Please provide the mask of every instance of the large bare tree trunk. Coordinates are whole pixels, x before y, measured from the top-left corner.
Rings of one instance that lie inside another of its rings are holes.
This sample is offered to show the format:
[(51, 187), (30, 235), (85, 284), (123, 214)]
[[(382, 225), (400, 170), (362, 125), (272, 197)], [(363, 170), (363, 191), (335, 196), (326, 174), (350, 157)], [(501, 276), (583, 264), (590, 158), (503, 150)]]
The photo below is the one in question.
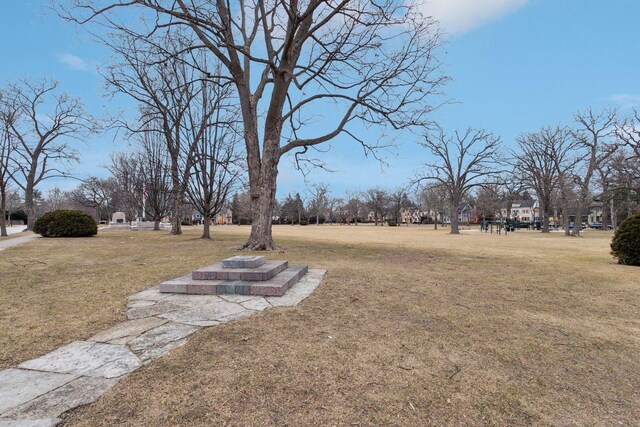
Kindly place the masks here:
[[(569, 236), (571, 235), (570, 224), (570, 220), (568, 206), (564, 204), (563, 205), (562, 209), (563, 213), (564, 231), (564, 236)], [(575, 222), (575, 218), (574, 220), (574, 229), (576, 225)]]
[(452, 203), (450, 207), (450, 228), (451, 226), (450, 234), (459, 234), (458, 211), (459, 203)]
[(549, 223), (549, 217), (546, 206), (543, 209), (542, 203), (540, 206), (540, 211), (541, 227), (541, 231), (544, 233), (548, 233), (550, 232)]
[(7, 230), (6, 219), (6, 191), (0, 191), (0, 237), (4, 237), (8, 236)]
[(576, 216), (574, 222), (574, 227), (572, 233), (573, 236), (580, 237), (581, 228), (582, 224), (582, 213), (584, 209), (588, 207), (589, 201), (589, 185), (593, 171), (595, 162), (595, 159), (592, 164), (589, 165), (589, 169), (585, 177), (582, 181), (580, 185), (578, 197), (576, 203)]
[(275, 250), (276, 246), (272, 237), (272, 218), (275, 205), (275, 197), (277, 185), (277, 155), (267, 148), (271, 143), (272, 140), (266, 140), (263, 160), (260, 169), (260, 173), (258, 179), (251, 179), (254, 175), (250, 174), (250, 189), (252, 200), (252, 221), (251, 232), (248, 240), (243, 247), (243, 249), (254, 250)]
[(610, 223), (610, 213), (608, 209), (608, 206), (610, 203), (608, 192), (604, 192), (606, 193), (603, 193), (602, 202), (602, 213), (601, 218), (602, 230), (607, 230)]
[(171, 235), (181, 235), (182, 233), (180, 212), (182, 207), (182, 193), (180, 190), (180, 186), (176, 186), (174, 182), (173, 197), (173, 201), (172, 218), (171, 225), (172, 223)]
[(571, 234), (576, 237), (581, 237), (580, 233), (582, 224), (582, 220), (583, 202), (582, 196), (581, 195), (576, 203), (576, 213), (574, 221), (574, 226)]
[(152, 230), (156, 231), (160, 231), (160, 219), (155, 219), (154, 224), (154, 229)]
[(210, 219), (209, 215), (204, 215), (203, 218), (203, 233), (202, 238), (205, 239), (210, 239)]
[(27, 184), (25, 191), (25, 210), (28, 216), (27, 220), (27, 230), (32, 230), (35, 222), (35, 213), (34, 198), (34, 194), (33, 187)]
[(272, 214), (275, 202), (276, 179), (277, 173), (274, 169), (273, 176), (267, 176), (260, 186), (262, 192), (259, 197), (253, 200), (253, 209), (251, 233), (248, 241), (244, 246), (245, 249), (254, 250), (275, 250), (276, 248), (272, 236)]

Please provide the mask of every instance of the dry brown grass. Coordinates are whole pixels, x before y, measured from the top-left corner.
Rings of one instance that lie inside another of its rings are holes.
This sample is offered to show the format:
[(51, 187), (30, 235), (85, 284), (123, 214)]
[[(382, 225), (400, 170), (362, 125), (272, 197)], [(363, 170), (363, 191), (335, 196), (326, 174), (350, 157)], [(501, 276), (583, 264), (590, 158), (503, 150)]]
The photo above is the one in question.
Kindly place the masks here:
[(203, 242), (194, 234), (173, 238), (165, 233), (141, 232), (100, 232), (98, 237), (70, 239), (40, 239), (0, 252), (0, 364), (0, 368), (11, 366), (49, 351), (74, 340), (86, 338), (124, 319), (127, 295), (151, 286), (168, 277), (183, 274), (192, 268), (208, 263), (233, 252), (234, 243), (221, 241)]
[[(391, 228), (324, 226), (295, 227), (281, 226), (274, 231), (285, 253), (270, 255), (329, 269), (323, 285), (297, 308), (274, 309), (244, 320), (200, 331), (188, 344), (126, 378), (97, 403), (69, 414), (68, 425), (276, 425), (589, 425), (637, 425), (640, 418), (640, 321), (639, 269), (615, 264), (608, 254), (609, 232), (588, 232), (583, 239), (523, 232), (501, 236), (473, 233), (454, 237), (425, 227)], [(116, 233), (83, 240), (41, 240), (0, 254), (2, 330), (11, 334), (0, 342), (5, 367), (69, 341), (84, 338), (123, 318), (126, 295), (231, 253), (249, 231), (246, 227), (214, 228), (218, 242), (201, 242), (192, 234), (177, 238), (151, 233)], [(48, 263), (15, 268), (5, 261), (8, 254), (17, 259), (37, 259)], [(142, 255), (146, 246), (156, 257)]]

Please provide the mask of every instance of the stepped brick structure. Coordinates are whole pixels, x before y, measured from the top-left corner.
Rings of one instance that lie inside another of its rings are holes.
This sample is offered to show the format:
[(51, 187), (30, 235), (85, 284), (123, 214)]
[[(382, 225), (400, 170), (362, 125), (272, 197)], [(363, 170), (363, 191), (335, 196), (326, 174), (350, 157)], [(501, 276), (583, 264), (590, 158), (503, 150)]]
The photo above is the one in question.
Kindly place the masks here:
[(262, 256), (236, 256), (224, 260), (219, 263), (193, 271), (191, 274), (164, 282), (160, 286), (159, 291), (165, 293), (201, 294), (205, 295), (232, 294), (262, 296), (283, 296), (287, 290), (301, 279), (308, 271), (308, 265), (289, 265), (287, 261), (277, 260), (267, 260)]

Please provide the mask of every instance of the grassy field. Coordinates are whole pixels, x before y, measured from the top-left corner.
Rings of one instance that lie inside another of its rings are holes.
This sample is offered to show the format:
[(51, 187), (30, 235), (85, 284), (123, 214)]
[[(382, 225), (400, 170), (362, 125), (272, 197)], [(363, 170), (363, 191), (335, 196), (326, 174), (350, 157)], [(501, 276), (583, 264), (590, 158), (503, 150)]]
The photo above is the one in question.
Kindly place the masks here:
[[(188, 344), (123, 380), (95, 404), (69, 413), (65, 421), (71, 426), (144, 425), (148, 426), (205, 425), (295, 426), (304, 425), (366, 426), (483, 425), (638, 425), (640, 419), (640, 269), (616, 264), (609, 254), (610, 232), (587, 231), (584, 238), (567, 238), (556, 232), (548, 235), (523, 231), (500, 236), (471, 231), (455, 237), (426, 227), (278, 226), (273, 230), (281, 250), (267, 255), (328, 270), (324, 283), (299, 307), (275, 309), (232, 323), (200, 331)], [(85, 338), (123, 319), (126, 297), (132, 293), (230, 255), (248, 234), (248, 227), (214, 227), (215, 241), (201, 241), (195, 229), (178, 238), (154, 232), (102, 232), (92, 239), (41, 239), (0, 253), (0, 366), (8, 367), (69, 342)]]

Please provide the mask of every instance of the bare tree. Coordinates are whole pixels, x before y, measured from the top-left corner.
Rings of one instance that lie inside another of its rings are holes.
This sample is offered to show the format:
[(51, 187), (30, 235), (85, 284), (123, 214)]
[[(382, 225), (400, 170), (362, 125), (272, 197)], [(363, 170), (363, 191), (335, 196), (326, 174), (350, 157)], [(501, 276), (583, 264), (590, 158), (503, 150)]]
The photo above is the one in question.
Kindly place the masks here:
[(58, 82), (43, 79), (39, 81), (23, 80), (10, 86), (5, 95), (6, 99), (5, 107), (14, 118), (8, 125), (9, 132), (16, 141), (16, 150), (12, 160), (16, 166), (16, 172), (13, 177), (15, 182), (25, 192), (25, 206), (28, 217), (28, 228), (31, 229), (35, 221), (34, 190), (42, 181), (55, 177), (69, 177), (66, 167), (70, 164), (78, 161), (77, 153), (71, 142), (82, 138), (95, 131), (97, 122), (85, 111), (79, 100), (58, 91)]
[(419, 197), (423, 208), (429, 216), (433, 214), (434, 229), (438, 229), (438, 220), (442, 221), (445, 207), (448, 203), (445, 189), (443, 185), (439, 183), (429, 183), (421, 189)]
[[(150, 1), (146, 0), (68, 0), (71, 7), (60, 11), (64, 17), (83, 24), (96, 20), (112, 29), (148, 39), (150, 34), (180, 29), (189, 30), (197, 41), (190, 49), (205, 49), (224, 65), (224, 74), (235, 86), (243, 120), (250, 193), (253, 207), (252, 232), (244, 247), (255, 250), (275, 249), (271, 229), (279, 161), (287, 153), (294, 152), (298, 161), (303, 161), (308, 150), (343, 134), (359, 142), (367, 150), (375, 149), (355, 133), (356, 123), (399, 129), (424, 125), (434, 108), (430, 101), (446, 80), (434, 55), (443, 42), (434, 19), (420, 15), (412, 3), (384, 0), (373, 2), (363, 0), (334, 2), (325, 0), (296, 1), (214, 2), (203, 0)], [(315, 136), (305, 122), (321, 108), (332, 109), (322, 125), (312, 128), (325, 130)], [(140, 10), (144, 21), (135, 26), (130, 19), (118, 19), (118, 10), (133, 8)]]
[(6, 191), (5, 202), (5, 214), (7, 215), (8, 225), (12, 227), (12, 215), (18, 212), (24, 208), (23, 200), (20, 194), (16, 189), (12, 188), (11, 183)]
[(175, 205), (173, 201), (173, 182), (171, 172), (171, 161), (166, 149), (166, 143), (158, 133), (154, 132), (147, 132), (141, 136), (141, 147), (138, 153), (137, 152), (140, 177), (142, 185), (143, 196), (145, 200), (145, 211), (143, 214), (144, 219), (148, 214), (154, 222), (154, 231), (160, 230), (160, 223), (162, 219), (170, 213), (174, 211)]
[(57, 185), (47, 191), (47, 195), (44, 201), (45, 211), (53, 211), (61, 209), (66, 209), (70, 208), (71, 200), (70, 195), (67, 191), (62, 191)]
[(374, 222), (377, 227), (379, 221), (381, 225), (384, 225), (384, 221), (390, 206), (390, 201), (388, 192), (381, 188), (376, 187), (366, 190), (363, 194), (363, 199), (365, 204), (374, 217)]
[(315, 221), (316, 225), (320, 225), (320, 217), (327, 209), (329, 202), (329, 185), (321, 183), (317, 183), (312, 185), (311, 187), (307, 189), (309, 202), (307, 211), (310, 213), (315, 213)]
[[(560, 176), (558, 172), (566, 169), (564, 163), (573, 148), (569, 146), (569, 136), (566, 129), (559, 127), (545, 127), (538, 131), (521, 134), (516, 140), (519, 150), (511, 152), (515, 163), (515, 170), (524, 180), (526, 186), (534, 191), (538, 200), (543, 233), (549, 232), (549, 220), (554, 190), (558, 189), (561, 181), (567, 180)], [(554, 146), (560, 144), (559, 148)]]
[(413, 204), (409, 198), (407, 192), (404, 188), (397, 188), (397, 189), (389, 193), (389, 198), (391, 210), (394, 217), (395, 222), (400, 225), (401, 219), (401, 213), (402, 209), (408, 208), (412, 206)]
[(610, 156), (603, 162), (598, 165), (596, 169), (597, 180), (599, 191), (599, 197), (602, 204), (602, 229), (608, 229), (609, 225), (614, 226), (615, 220), (612, 207), (613, 201), (613, 192), (614, 186), (612, 181), (613, 179), (613, 156)]
[[(512, 219), (512, 208), (515, 201), (522, 199), (522, 195), (526, 188), (526, 185), (515, 169), (508, 172), (504, 172), (495, 179), (493, 183), (489, 182), (485, 184), (492, 191), (497, 191), (497, 194), (501, 201), (502, 205), (505, 209), (506, 215), (505, 219)], [(495, 186), (491, 184), (496, 184)]]
[[(616, 127), (616, 135), (621, 144), (630, 151), (622, 150), (623, 155), (617, 156), (613, 164), (615, 187), (615, 193), (621, 193), (625, 194), (625, 198), (620, 204), (625, 206), (624, 213), (624, 217), (629, 216), (640, 204), (640, 111), (634, 108), (631, 116), (626, 119)], [(615, 202), (612, 198), (612, 217), (618, 209), (614, 209)]]
[(11, 126), (15, 118), (13, 110), (9, 106), (5, 104), (5, 95), (0, 90), (0, 236), (7, 236), (6, 214), (7, 208), (7, 200), (10, 189), (10, 183), (15, 172), (15, 165), (12, 159), (15, 149), (15, 142), (10, 131)]
[(494, 221), (501, 211), (502, 205), (502, 199), (501, 197), (502, 189), (500, 184), (495, 182), (488, 182), (478, 188), (476, 199), (476, 208), (478, 215), (485, 221), (490, 220)]
[(425, 148), (435, 157), (435, 161), (425, 164), (426, 171), (420, 172), (415, 182), (434, 181), (442, 185), (446, 191), (450, 204), (451, 228), (451, 234), (459, 234), (458, 219), (459, 210), (465, 196), (469, 195), (472, 189), (483, 184), (486, 179), (497, 175), (501, 170), (498, 166), (498, 151), (500, 144), (500, 138), (484, 130), (469, 128), (463, 133), (457, 131), (451, 136), (446, 135), (442, 129), (435, 133), (427, 134), (421, 145)]
[(363, 195), (360, 191), (351, 190), (346, 193), (347, 197), (347, 201), (345, 205), (345, 208), (347, 216), (347, 223), (349, 224), (353, 221), (356, 226), (358, 225), (358, 219), (362, 213), (362, 210), (364, 206)]
[[(550, 147), (553, 164), (557, 178), (557, 189), (559, 196), (560, 205), (563, 213), (565, 235), (570, 236), (570, 208), (573, 200), (575, 201), (576, 170), (578, 165), (586, 156), (586, 153), (578, 151), (579, 143), (573, 136), (570, 130), (566, 128), (557, 127), (552, 132), (543, 132), (542, 137), (550, 141), (546, 144)], [(581, 227), (581, 213), (576, 212), (573, 225), (574, 229)]]
[[(235, 193), (232, 199), (231, 206), (233, 224), (244, 225), (250, 224), (251, 220), (251, 204), (250, 195), (247, 193), (240, 193), (242, 194)], [(282, 218), (287, 216), (286, 208), (283, 202), (280, 209), (280, 214)]]
[(621, 142), (631, 150), (635, 158), (640, 159), (640, 114), (639, 110), (634, 108), (633, 114), (616, 127), (616, 135)]
[[(202, 216), (204, 227), (202, 238), (210, 240), (210, 223), (226, 204), (228, 196), (234, 185), (237, 185), (240, 172), (240, 160), (236, 153), (238, 134), (235, 128), (235, 110), (229, 99), (228, 87), (218, 84), (214, 85), (209, 82), (202, 82), (203, 86), (212, 85), (211, 90), (201, 89), (202, 111), (189, 111), (187, 118), (190, 123), (198, 123), (205, 121), (205, 131), (200, 135), (194, 134), (192, 138), (198, 138), (198, 142), (195, 146), (192, 154), (194, 157), (192, 170), (187, 183), (187, 194), (192, 205)], [(199, 130), (199, 125), (190, 125), (191, 130)], [(215, 111), (210, 115), (209, 110)]]
[(577, 156), (584, 159), (580, 163), (575, 175), (574, 180), (578, 188), (578, 193), (576, 199), (576, 218), (573, 229), (573, 235), (580, 237), (582, 212), (588, 207), (592, 177), (598, 170), (617, 149), (617, 145), (608, 140), (615, 132), (614, 126), (616, 121), (616, 111), (608, 109), (596, 112), (589, 107), (585, 112), (576, 114), (575, 119), (579, 127), (572, 133), (577, 140)]
[(631, 153), (628, 149), (622, 148), (611, 158), (612, 178), (611, 182), (612, 198), (612, 215), (616, 220), (617, 223), (634, 213), (640, 206), (640, 177), (638, 172), (640, 169), (640, 159)]
[(103, 179), (95, 177), (89, 177), (82, 182), (74, 192), (74, 196), (75, 202), (85, 207), (91, 208), (95, 210), (98, 221), (103, 220), (110, 221), (112, 214), (116, 211), (114, 203), (117, 191), (117, 184), (113, 177)]
[(115, 179), (118, 187), (117, 198), (117, 205), (119, 210), (123, 212), (130, 221), (140, 216), (144, 216), (144, 212), (142, 212), (144, 192), (144, 183), (142, 177), (141, 153), (139, 152), (127, 152), (114, 154), (111, 158), (111, 163), (107, 168)]
[[(135, 126), (125, 122), (119, 122), (131, 134), (155, 132), (166, 142), (166, 149), (169, 155), (172, 184), (172, 234), (181, 235), (181, 211), (195, 157), (195, 152), (200, 145), (215, 109), (206, 104), (214, 101), (210, 93), (215, 83), (203, 83), (207, 74), (187, 64), (188, 60), (196, 61), (206, 68), (204, 58), (196, 52), (192, 55), (183, 52), (192, 41), (183, 38), (180, 33), (170, 33), (159, 39), (156, 46), (151, 46), (143, 40), (129, 34), (120, 35), (111, 39), (109, 45), (121, 60), (109, 67), (104, 74), (107, 83), (114, 93), (121, 93), (131, 97), (139, 104), (140, 116)], [(171, 52), (172, 61), (163, 61), (165, 52)]]
[(327, 220), (332, 226), (334, 224), (336, 217), (335, 218), (336, 210), (340, 210), (340, 207), (344, 205), (344, 199), (336, 197), (329, 197), (327, 203), (327, 211), (328, 215)]

